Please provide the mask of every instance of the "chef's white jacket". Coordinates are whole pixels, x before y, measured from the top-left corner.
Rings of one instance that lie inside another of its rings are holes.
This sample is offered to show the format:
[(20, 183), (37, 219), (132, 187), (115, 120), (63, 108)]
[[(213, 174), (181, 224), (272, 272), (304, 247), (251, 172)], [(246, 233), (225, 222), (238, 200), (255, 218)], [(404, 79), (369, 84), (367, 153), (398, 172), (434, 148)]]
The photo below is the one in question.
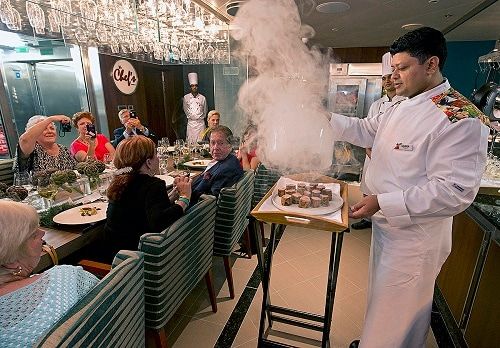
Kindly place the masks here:
[(429, 326), (434, 283), (441, 267), (451, 250), (452, 217), (467, 208), (476, 196), (486, 161), (488, 129), (481, 121), (485, 119), (478, 109), (450, 87), (447, 80), (437, 87), (396, 104), (384, 113), (371, 118), (359, 119), (333, 114), (330, 122), (336, 140), (344, 140), (365, 148), (372, 147), (372, 159), (365, 178), (368, 190), (377, 196), (380, 209), (372, 218), (372, 238), (367, 309), (360, 347), (424, 347)]
[(203, 95), (198, 93), (195, 97), (191, 92), (183, 97), (183, 108), (187, 118), (187, 130), (186, 137), (188, 142), (196, 142), (201, 131), (205, 130), (205, 124), (204, 119), (207, 113), (207, 104), (206, 99)]
[[(386, 112), (390, 107), (399, 102), (407, 98), (395, 95), (390, 101), (388, 96), (385, 95), (373, 102), (369, 109), (369, 111), (366, 118), (372, 118), (380, 115)], [(370, 161), (370, 157), (365, 156), (365, 160), (363, 165), (363, 169), (361, 179), (360, 187), (361, 191), (365, 194), (370, 194), (370, 193), (366, 186), (364, 178), (365, 178), (366, 174)]]

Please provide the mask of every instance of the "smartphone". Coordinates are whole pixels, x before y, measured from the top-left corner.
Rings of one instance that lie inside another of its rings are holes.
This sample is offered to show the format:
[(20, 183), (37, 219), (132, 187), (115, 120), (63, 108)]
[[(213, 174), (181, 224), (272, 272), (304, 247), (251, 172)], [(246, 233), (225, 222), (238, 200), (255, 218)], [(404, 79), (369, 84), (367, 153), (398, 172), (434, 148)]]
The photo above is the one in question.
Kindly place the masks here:
[(61, 125), (60, 128), (62, 132), (71, 132), (72, 128), (71, 123), (65, 123), (61, 122), (60, 125)]
[(130, 116), (130, 118), (137, 118), (137, 114), (134, 110), (130, 110), (129, 114)]
[(86, 126), (87, 130), (87, 134), (89, 134), (93, 140), (94, 139), (96, 138), (96, 132), (95, 125), (93, 124), (87, 124)]

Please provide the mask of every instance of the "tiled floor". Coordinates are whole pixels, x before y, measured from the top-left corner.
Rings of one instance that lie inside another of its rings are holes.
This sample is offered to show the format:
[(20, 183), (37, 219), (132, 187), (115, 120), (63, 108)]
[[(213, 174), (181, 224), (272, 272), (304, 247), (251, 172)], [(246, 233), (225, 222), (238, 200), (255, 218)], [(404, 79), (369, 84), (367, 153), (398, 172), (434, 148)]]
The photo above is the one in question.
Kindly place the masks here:
[[(331, 233), (292, 227), (287, 227), (274, 254), (270, 290), (272, 304), (320, 314), (324, 311), (330, 241)], [(257, 266), (257, 257), (250, 259), (234, 257), (233, 274), (237, 299), (230, 300), (222, 262), (220, 258), (214, 258), (214, 269), (218, 306), (218, 313), (212, 313), (204, 281), (193, 291), (167, 325), (166, 329), (170, 346), (175, 348), (186, 347), (213, 347), (217, 342), (247, 283)], [(349, 342), (360, 337), (366, 303), (368, 264), (371, 230), (367, 229), (345, 234), (341, 258), (330, 340), (332, 347), (348, 347)], [(259, 286), (246, 313), (238, 316), (243, 319), (238, 330), (232, 320), (225, 329), (237, 333), (231, 344), (218, 342), (217, 346), (248, 347), (256, 347), (263, 289)], [(320, 347), (321, 333), (275, 322), (268, 338), (299, 347)], [(430, 333), (427, 347), (437, 347), (434, 337)], [(351, 198), (356, 199), (358, 191), (350, 189)], [(269, 237), (269, 225), (265, 232)], [(254, 288), (250, 288), (250, 293), (256, 292)]]

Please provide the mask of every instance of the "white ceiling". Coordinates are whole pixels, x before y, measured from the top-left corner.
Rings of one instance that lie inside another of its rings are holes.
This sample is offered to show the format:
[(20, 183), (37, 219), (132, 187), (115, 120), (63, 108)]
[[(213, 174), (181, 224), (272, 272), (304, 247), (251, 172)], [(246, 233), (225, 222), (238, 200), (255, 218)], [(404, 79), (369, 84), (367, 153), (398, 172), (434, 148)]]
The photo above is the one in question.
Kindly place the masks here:
[[(338, 14), (324, 14), (316, 11), (315, 6), (327, 2), (327, 0), (295, 0), (300, 10), (303, 23), (311, 25), (316, 30), (316, 35), (311, 42), (327, 47), (371, 47), (388, 46), (398, 37), (407, 32), (400, 26), (410, 23), (417, 23), (443, 30), (458, 20), (481, 3), (491, 2), (491, 0), (440, 0), (436, 3), (431, 3), (427, 0), (342, 0), (351, 6), (348, 11)], [(496, 2), (446, 35), (448, 41), (463, 41), (496, 40), (500, 38), (500, 1)], [(226, 17), (233, 18), (226, 13), (226, 5), (235, 0), (200, 0)], [(332, 31), (333, 27), (338, 29)]]

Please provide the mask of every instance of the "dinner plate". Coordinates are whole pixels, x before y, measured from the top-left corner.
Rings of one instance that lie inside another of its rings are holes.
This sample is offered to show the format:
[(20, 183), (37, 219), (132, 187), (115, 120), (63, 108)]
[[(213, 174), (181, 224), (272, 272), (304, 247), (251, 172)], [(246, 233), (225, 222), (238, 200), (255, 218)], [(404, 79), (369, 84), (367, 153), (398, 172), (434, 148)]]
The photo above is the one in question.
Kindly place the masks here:
[(166, 186), (168, 187), (172, 185), (173, 185), (174, 181), (174, 177), (167, 175), (156, 175), (154, 176), (165, 181)]
[(211, 161), (212, 160), (195, 160), (191, 161), (183, 163), (183, 165), (190, 168), (199, 169), (205, 169), (207, 166)]
[(289, 206), (283, 206), (281, 203), (281, 197), (278, 196), (278, 187), (284, 187), (288, 184), (308, 183), (303, 181), (296, 181), (286, 177), (281, 177), (278, 181), (272, 194), (272, 201), (275, 207), (283, 211), (292, 212), (300, 214), (315, 215), (324, 215), (333, 213), (340, 209), (343, 205), (343, 200), (339, 193), (340, 189), (340, 185), (336, 183), (317, 183), (326, 187), (325, 188), (332, 190), (332, 199), (328, 206), (321, 206), (317, 208), (300, 208), (297, 204), (293, 204)]
[[(80, 206), (75, 207), (62, 212), (53, 217), (53, 221), (56, 223), (66, 225), (77, 225), (97, 222), (106, 219), (106, 214), (108, 203), (104, 203), (92, 203)], [(91, 207), (98, 209), (97, 214), (88, 216), (82, 216), (81, 209), (84, 208), (93, 208)]]

